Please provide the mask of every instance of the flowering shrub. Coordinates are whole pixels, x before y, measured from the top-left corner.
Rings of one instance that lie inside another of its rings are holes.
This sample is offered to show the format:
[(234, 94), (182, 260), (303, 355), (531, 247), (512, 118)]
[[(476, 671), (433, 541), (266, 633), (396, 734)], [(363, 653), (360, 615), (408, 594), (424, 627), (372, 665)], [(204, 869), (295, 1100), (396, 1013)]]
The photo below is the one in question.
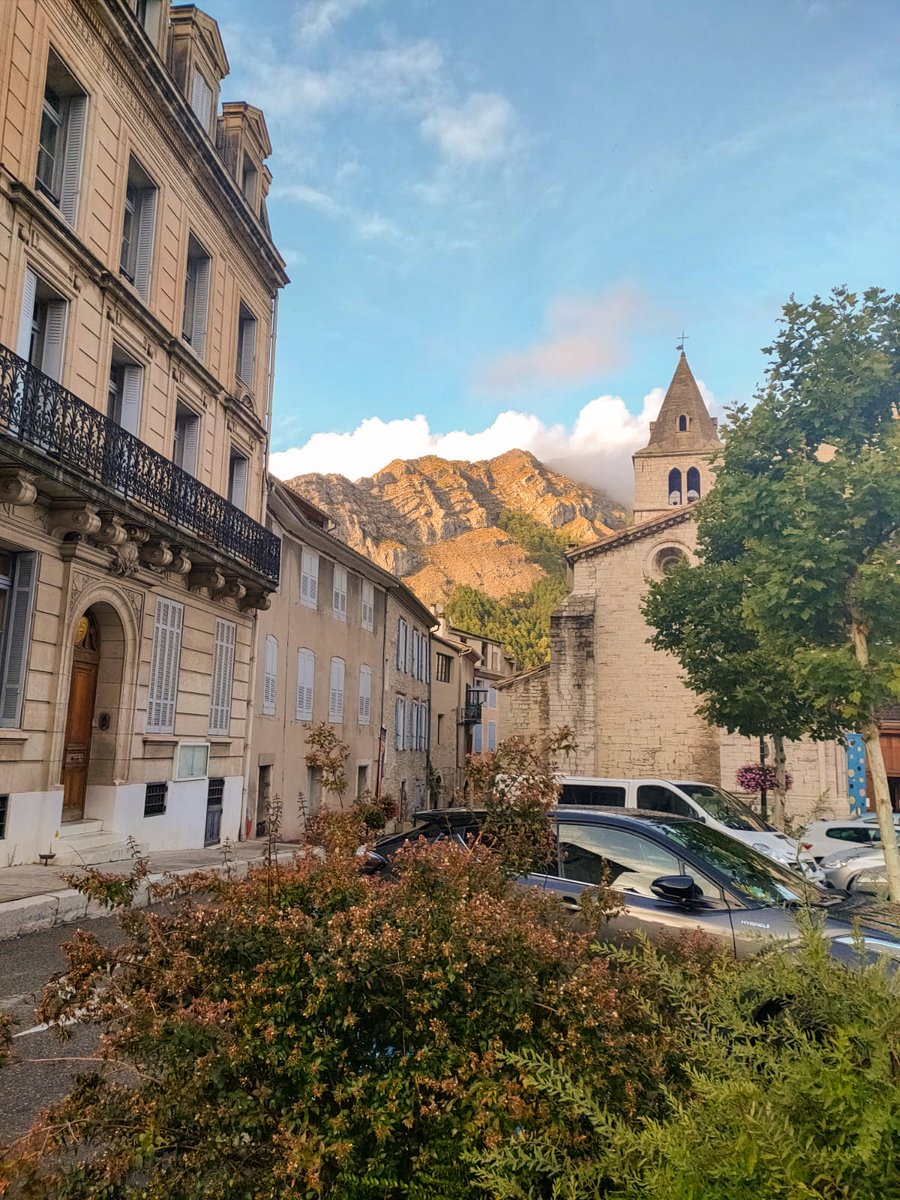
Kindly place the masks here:
[[(736, 772), (736, 782), (739, 788), (746, 792), (757, 794), (763, 791), (775, 791), (777, 784), (775, 767), (751, 762), (740, 767)], [(785, 771), (785, 791), (790, 791), (793, 782), (791, 772)]]

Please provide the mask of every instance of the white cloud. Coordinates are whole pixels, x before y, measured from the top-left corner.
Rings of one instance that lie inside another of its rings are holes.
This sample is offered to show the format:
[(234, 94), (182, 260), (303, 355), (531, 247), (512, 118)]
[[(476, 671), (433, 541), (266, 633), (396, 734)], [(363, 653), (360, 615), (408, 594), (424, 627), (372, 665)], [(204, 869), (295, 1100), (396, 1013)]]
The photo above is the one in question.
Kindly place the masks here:
[(330, 36), (338, 25), (346, 21), (357, 11), (367, 6), (372, 0), (308, 0), (299, 5), (294, 16), (294, 28), (297, 41), (304, 46), (311, 46)]
[[(639, 413), (631, 413), (620, 396), (601, 395), (583, 406), (570, 429), (560, 424), (547, 426), (537, 415), (511, 410), (500, 413), (486, 429), (470, 433), (461, 429), (444, 433), (433, 432), (425, 415), (388, 421), (377, 417), (367, 418), (351, 433), (315, 433), (302, 446), (271, 454), (271, 470), (282, 480), (309, 472), (338, 473), (353, 479), (371, 475), (394, 459), (410, 459), (432, 454), (451, 459), (474, 461), (490, 458), (514, 448), (530, 451), (539, 459), (580, 481), (603, 489), (627, 502), (632, 494), (631, 454), (649, 440), (649, 422), (656, 417), (664, 395), (663, 388), (655, 388), (645, 396)], [(702, 382), (697, 383), (709, 406), (714, 406), (714, 398)]]
[(421, 122), (421, 130), (425, 137), (435, 142), (443, 156), (450, 161), (463, 164), (496, 162), (506, 157), (513, 149), (515, 137), (515, 113), (512, 105), (504, 96), (494, 93), (472, 93), (457, 107), (443, 106), (438, 108)]

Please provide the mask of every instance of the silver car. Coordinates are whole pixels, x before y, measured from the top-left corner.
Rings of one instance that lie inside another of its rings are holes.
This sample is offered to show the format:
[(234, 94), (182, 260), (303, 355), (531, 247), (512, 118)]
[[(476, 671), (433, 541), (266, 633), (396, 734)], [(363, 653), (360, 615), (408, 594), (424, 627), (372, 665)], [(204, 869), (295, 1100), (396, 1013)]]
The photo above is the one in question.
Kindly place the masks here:
[(888, 890), (884, 852), (881, 844), (861, 847), (857, 845), (822, 859), (821, 866), (831, 887), (851, 893), (887, 898)]

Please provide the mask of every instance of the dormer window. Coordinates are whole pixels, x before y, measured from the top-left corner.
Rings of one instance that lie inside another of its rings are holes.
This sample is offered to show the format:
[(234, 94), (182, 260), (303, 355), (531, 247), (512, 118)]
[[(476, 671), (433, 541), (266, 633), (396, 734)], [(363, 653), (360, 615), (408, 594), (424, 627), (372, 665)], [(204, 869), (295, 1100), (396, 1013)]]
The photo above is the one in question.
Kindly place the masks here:
[(212, 115), (213, 92), (212, 88), (199, 69), (195, 68), (193, 78), (191, 92), (191, 107), (204, 129), (209, 134)]
[(684, 414), (681, 414), (678, 419), (678, 432), (688, 432), (690, 425), (690, 420), (688, 416)]
[(256, 167), (252, 160), (245, 154), (243, 160), (243, 165), (241, 177), (241, 189), (247, 201), (255, 211), (256, 205), (258, 174)]

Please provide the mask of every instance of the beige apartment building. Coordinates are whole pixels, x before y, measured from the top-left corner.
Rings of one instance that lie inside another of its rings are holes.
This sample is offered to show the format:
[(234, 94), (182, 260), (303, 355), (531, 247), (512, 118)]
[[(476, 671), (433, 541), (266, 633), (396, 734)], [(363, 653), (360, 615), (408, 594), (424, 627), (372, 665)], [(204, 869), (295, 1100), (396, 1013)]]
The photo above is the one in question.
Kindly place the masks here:
[(263, 523), (276, 295), (288, 280), (266, 219), (269, 141), (262, 112), (246, 103), (220, 103), (220, 86), (229, 66), (216, 23), (192, 5), (171, 7), (155, 0), (4, 0), (0, 10), (0, 500), (0, 866), (54, 852), (57, 862), (109, 859), (131, 838), (149, 850), (196, 846), (239, 835), (256, 615), (279, 580), (279, 543)]
[(430, 634), (435, 619), (429, 609), (406, 587), (397, 581), (387, 596), (383, 692), (382, 749), (377, 788), (379, 794), (392, 797), (397, 804), (401, 819), (416, 809), (429, 806), (431, 713), (430, 709), (431, 665)]
[(436, 806), (445, 806), (465, 796), (467, 756), (471, 753), (472, 727), (481, 721), (483, 693), (475, 694), (475, 675), (480, 659), (478, 651), (446, 633), (446, 623), (441, 621), (431, 636), (432, 669), (431, 674), (431, 726), (430, 763), (433, 799)]
[[(325, 513), (282, 484), (272, 480), (266, 524), (282, 543), (282, 579), (268, 610), (259, 616), (259, 661), (255, 689), (247, 836), (264, 835), (273, 797), (280, 801), (282, 837), (293, 839), (303, 836), (305, 820), (323, 804), (334, 807), (378, 786), (379, 754), (383, 739), (387, 596), (399, 584), (396, 578), (344, 544), (330, 532), (333, 523)], [(343, 798), (323, 792), (321, 771), (307, 763), (309, 730), (325, 721), (348, 747), (346, 766), (347, 789)]]
[[(437, 632), (463, 645), (477, 655), (477, 662), (468, 702), (466, 726), (468, 733), (466, 754), (480, 755), (495, 750), (505, 734), (501, 731), (497, 684), (515, 674), (514, 660), (504, 652), (502, 641), (449, 626), (442, 617)], [(476, 709), (480, 713), (476, 719)]]

